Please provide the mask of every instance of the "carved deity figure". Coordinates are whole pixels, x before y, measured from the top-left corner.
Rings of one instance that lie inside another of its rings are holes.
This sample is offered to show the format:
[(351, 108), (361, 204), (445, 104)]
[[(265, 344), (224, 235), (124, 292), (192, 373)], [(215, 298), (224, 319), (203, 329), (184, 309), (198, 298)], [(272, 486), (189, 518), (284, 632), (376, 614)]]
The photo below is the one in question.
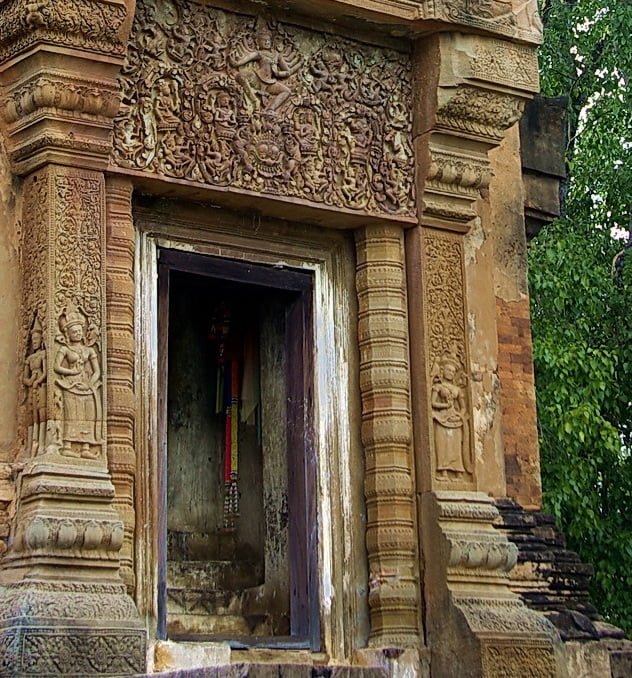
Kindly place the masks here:
[(431, 400), (436, 458), (436, 467), (440, 477), (448, 478), (452, 474), (457, 475), (469, 472), (469, 460), (467, 456), (469, 452), (466, 406), (464, 392), (456, 379), (459, 367), (456, 358), (446, 354), (439, 362), (438, 374), (434, 377), (431, 394)]
[(47, 399), (46, 378), (47, 367), (45, 347), (43, 343), (43, 329), (38, 317), (36, 316), (30, 333), (30, 353), (25, 359), (23, 375), (23, 382), (27, 389), (27, 400), (29, 412), (29, 433), (28, 448), (32, 456), (42, 453), (45, 449), (46, 419), (46, 403)]
[(155, 87), (154, 110), (158, 128), (159, 130), (178, 125), (180, 121), (176, 113), (180, 111), (181, 103), (177, 81), (169, 77), (163, 77), (157, 81)]
[[(288, 63), (285, 56), (273, 48), (273, 35), (263, 22), (258, 22), (255, 34), (255, 49), (249, 50), (242, 45), (233, 56), (232, 63), (233, 67), (240, 69), (240, 73), (235, 77), (242, 86), (246, 97), (251, 106), (253, 111), (259, 110), (263, 101), (263, 110), (274, 115), (291, 95), (291, 89), (281, 81), (290, 77), (300, 62), (300, 55), (296, 55), (292, 64)], [(252, 63), (254, 67), (250, 73), (245, 72), (243, 68)]]
[(55, 381), (62, 393), (63, 407), (63, 426), (61, 455), (94, 459), (99, 457), (99, 447), (101, 440), (101, 428), (102, 422), (100, 392), (101, 384), (101, 373), (98, 356), (94, 348), (87, 346), (85, 338), (86, 320), (82, 313), (75, 309), (68, 309), (60, 318), (60, 327), (65, 337), (65, 345), (60, 346), (55, 359), (54, 370), (58, 376)]

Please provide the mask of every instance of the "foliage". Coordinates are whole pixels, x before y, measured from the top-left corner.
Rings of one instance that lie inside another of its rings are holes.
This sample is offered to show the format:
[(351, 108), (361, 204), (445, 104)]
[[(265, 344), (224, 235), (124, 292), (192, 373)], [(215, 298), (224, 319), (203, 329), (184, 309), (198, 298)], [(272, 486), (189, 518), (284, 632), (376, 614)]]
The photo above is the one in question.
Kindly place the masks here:
[(595, 566), (593, 593), (597, 606), (608, 619), (632, 633), (632, 451), (632, 246), (613, 272), (613, 257), (624, 249), (629, 232), (632, 245), (632, 23), (632, 2), (597, 0), (549, 0), (540, 3), (546, 34), (540, 54), (543, 94), (569, 97), (567, 171), (563, 217), (547, 228), (532, 242), (530, 253), (530, 277), (537, 390), (545, 508), (556, 515), (570, 545)]

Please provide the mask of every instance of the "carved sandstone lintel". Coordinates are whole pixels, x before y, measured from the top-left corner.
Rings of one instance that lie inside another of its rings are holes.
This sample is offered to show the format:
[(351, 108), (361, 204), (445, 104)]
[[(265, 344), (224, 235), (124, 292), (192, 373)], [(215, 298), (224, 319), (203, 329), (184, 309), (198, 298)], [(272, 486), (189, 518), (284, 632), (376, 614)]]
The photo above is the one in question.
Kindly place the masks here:
[(356, 284), (359, 307), (360, 384), (362, 401), (362, 439), (366, 457), (365, 492), (367, 507), (367, 544), (370, 575), (369, 596), (371, 629), (370, 644), (374, 647), (401, 648), (420, 645), (418, 604), (419, 597), (415, 521), (408, 358), (406, 301), (404, 284), (403, 232), (400, 227), (365, 227), (356, 234), (357, 263)]
[(0, 9), (0, 64), (43, 43), (59, 47), (85, 50), (99, 53), (111, 58), (124, 53), (126, 44), (125, 21), (128, 15), (126, 4), (120, 0), (6, 0)]
[(401, 36), (404, 32), (426, 34), (439, 26), (444, 30), (495, 34), (528, 43), (540, 43), (542, 36), (542, 25), (537, 12), (537, 0), (333, 0), (320, 10), (312, 0), (285, 0), (284, 5), (306, 12), (318, 12), (339, 23), (348, 25), (360, 19), (365, 23), (378, 25), (383, 33), (390, 30), (394, 36)]
[(239, 15), (187, 0), (149, 1), (138, 7), (125, 67), (121, 73), (122, 107), (115, 123), (112, 163), (125, 170), (201, 185), (217, 191), (243, 191), (326, 208), (342, 208), (362, 214), (410, 220), (415, 214), (410, 113), (411, 90), (410, 61), (408, 54), (302, 29), (277, 21)]
[[(488, 677), (503, 675), (551, 678), (562, 674), (556, 656), (556, 647), (560, 640), (552, 626), (545, 617), (528, 609), (510, 589), (508, 574), (517, 560), (517, 548), (493, 527), (497, 512), (490, 498), (481, 493), (429, 492), (424, 494), (422, 504), (424, 549), (434, 557), (425, 560), (425, 587), (429, 609), (442, 612), (428, 615), (429, 631), (433, 638), (433, 670), (439, 675), (477, 675)], [(458, 641), (459, 653), (452, 651)]]

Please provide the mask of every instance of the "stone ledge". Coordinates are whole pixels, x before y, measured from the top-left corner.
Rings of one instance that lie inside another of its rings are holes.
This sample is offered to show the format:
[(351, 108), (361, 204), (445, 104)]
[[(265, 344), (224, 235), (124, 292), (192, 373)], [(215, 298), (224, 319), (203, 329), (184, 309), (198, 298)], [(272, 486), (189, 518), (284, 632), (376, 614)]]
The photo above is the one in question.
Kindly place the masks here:
[(321, 666), (286, 664), (253, 664), (243, 663), (215, 667), (211, 667), (147, 674), (140, 674), (135, 678), (150, 678), (154, 677), (167, 678), (305, 678), (387, 678), (388, 674), (384, 669), (342, 666)]

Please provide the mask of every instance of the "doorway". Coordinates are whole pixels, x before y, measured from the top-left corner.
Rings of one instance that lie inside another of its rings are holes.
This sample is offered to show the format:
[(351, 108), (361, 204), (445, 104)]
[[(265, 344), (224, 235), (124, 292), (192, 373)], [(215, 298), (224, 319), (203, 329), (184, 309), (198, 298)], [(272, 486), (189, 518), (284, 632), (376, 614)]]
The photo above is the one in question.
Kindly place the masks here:
[(235, 647), (270, 646), (319, 648), (319, 635), (316, 549), (317, 529), (315, 491), (316, 464), (313, 437), (313, 395), (312, 274), (294, 269), (283, 269), (167, 249), (159, 249), (158, 327), (160, 460), (159, 489), (158, 637), (176, 640), (225, 640)]

